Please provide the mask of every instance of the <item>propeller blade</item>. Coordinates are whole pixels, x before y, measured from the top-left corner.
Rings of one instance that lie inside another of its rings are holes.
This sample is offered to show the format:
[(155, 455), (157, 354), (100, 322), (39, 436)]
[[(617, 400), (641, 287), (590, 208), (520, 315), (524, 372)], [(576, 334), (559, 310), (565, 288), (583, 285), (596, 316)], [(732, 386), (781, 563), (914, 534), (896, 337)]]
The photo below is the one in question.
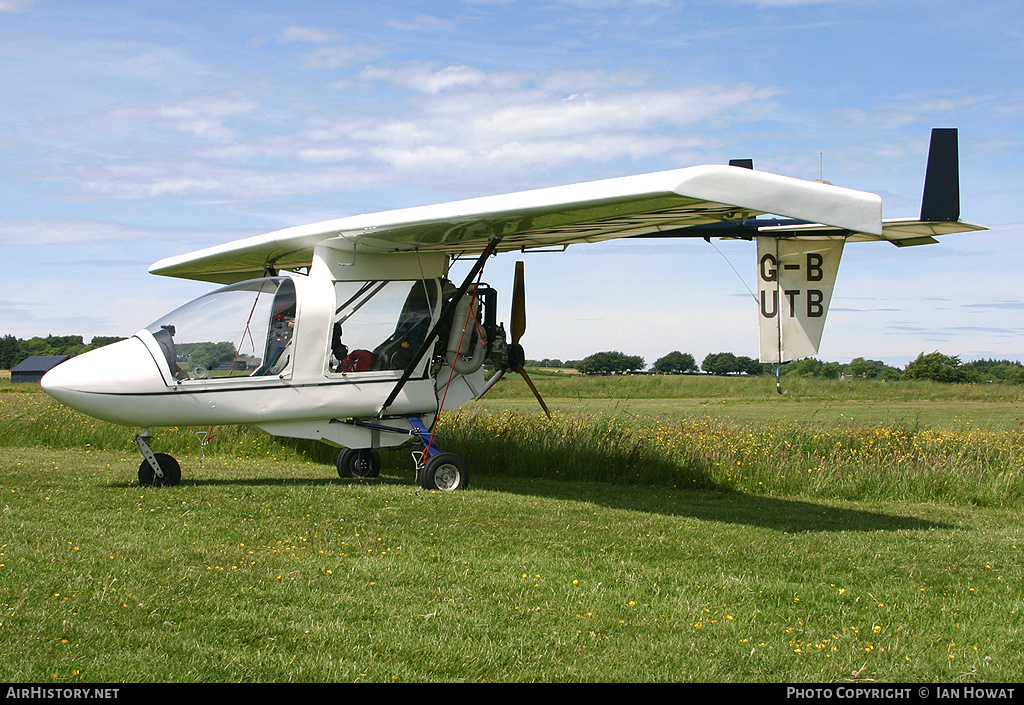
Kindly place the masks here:
[(519, 365), (516, 371), (523, 377), (532, 391), (548, 418), (551, 418), (551, 414), (539, 392), (528, 375), (523, 365)]
[(511, 342), (517, 345), (526, 328), (525, 291), (524, 262), (518, 260), (516, 264), (512, 298), (512, 306), (510, 318)]
[[(512, 297), (512, 305), (510, 317), (510, 332), (511, 338), (509, 346), (511, 358), (508, 362), (509, 368), (515, 370), (525, 380), (547, 416), (551, 418), (551, 414), (541, 395), (527, 373), (524, 367), (525, 357), (519, 342), (526, 329), (525, 278), (523, 261), (516, 261)], [(499, 371), (492, 379), (483, 393), (487, 391), (493, 383), (499, 379), (503, 371)]]

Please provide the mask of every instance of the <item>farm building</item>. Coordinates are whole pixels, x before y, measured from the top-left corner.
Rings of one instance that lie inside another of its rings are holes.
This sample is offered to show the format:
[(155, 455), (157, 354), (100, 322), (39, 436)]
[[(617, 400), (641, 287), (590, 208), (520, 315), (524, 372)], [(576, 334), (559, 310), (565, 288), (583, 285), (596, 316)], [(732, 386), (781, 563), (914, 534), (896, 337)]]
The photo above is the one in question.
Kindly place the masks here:
[(53, 356), (32, 356), (11, 368), (11, 383), (27, 383), (31, 382), (38, 383), (45, 373), (68, 358), (68, 355), (57, 355)]

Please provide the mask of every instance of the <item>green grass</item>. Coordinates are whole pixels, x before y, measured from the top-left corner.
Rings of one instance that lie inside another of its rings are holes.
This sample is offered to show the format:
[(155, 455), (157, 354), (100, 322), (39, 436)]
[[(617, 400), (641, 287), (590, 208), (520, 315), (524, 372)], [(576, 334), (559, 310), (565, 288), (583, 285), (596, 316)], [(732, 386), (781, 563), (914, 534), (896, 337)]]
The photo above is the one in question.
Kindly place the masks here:
[[(545, 396), (568, 398), (627, 398), (665, 399), (672, 398), (741, 399), (770, 400), (779, 396), (774, 376), (750, 377), (745, 376), (681, 375), (629, 375), (587, 376), (530, 370), (531, 377)], [(949, 384), (921, 381), (902, 381), (892, 382), (858, 379), (843, 381), (785, 376), (780, 379), (783, 390), (792, 394), (788, 400), (884, 400), (895, 401), (928, 400), (958, 401), (969, 400), (1024, 402), (1024, 386), (1003, 384)], [(489, 393), (489, 398), (522, 398), (529, 394), (518, 375), (510, 374)]]
[[(587, 376), (530, 372), (550, 408), (568, 412), (617, 412), (659, 416), (698, 415), (758, 422), (786, 420), (804, 423), (829, 423), (848, 420), (884, 424), (924, 424), (932, 426), (948, 426), (968, 422), (986, 427), (1010, 429), (1024, 423), (1024, 387), (1016, 385), (986, 384), (954, 385), (920, 381), (886, 382), (870, 380), (841, 381), (783, 377), (781, 383), (784, 394), (778, 394), (775, 377), (719, 377), (704, 375)], [(485, 408), (530, 411), (539, 408), (530, 391), (517, 375), (508, 375), (481, 403)]]
[[(748, 423), (741, 419), (676, 415), (675, 437), (664, 436), (670, 415), (648, 418), (586, 406), (548, 422), (537, 415), (476, 408), (444, 419), (443, 446), (472, 458), (470, 491), (431, 494), (413, 486), (409, 448), (388, 452), (379, 481), (340, 480), (330, 463), (332, 453), (309, 444), (281, 443), (249, 429), (215, 429), (216, 438), (202, 450), (195, 429), (154, 429), (154, 446), (177, 454), (185, 471), (181, 486), (140, 489), (131, 430), (95, 423), (53, 404), (35, 390), (0, 393), (0, 677), (6, 682), (343, 682), (502, 681), (1017, 682), (1023, 677), (1020, 663), (1024, 564), (1014, 429), (948, 413), (949, 425), (874, 425), (863, 421)], [(787, 470), (803, 455), (816, 461), (812, 473)], [(954, 390), (939, 390), (938, 405), (957, 406)], [(695, 452), (682, 446), (686, 439), (718, 444)], [(859, 438), (858, 454), (835, 446)], [(910, 448), (921, 457), (895, 461)]]

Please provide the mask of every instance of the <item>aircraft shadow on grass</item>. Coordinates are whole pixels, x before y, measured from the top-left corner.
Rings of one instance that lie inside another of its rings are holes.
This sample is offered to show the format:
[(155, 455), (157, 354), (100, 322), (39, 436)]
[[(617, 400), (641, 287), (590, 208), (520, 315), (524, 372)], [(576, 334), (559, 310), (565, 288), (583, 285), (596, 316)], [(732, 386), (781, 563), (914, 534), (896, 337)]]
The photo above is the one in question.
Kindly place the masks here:
[(654, 488), (626, 488), (595, 483), (587, 488), (576, 482), (542, 481), (525, 486), (503, 479), (499, 482), (486, 478), (476, 485), (486, 484), (489, 489), (571, 501), (585, 501), (610, 508), (670, 516), (691, 517), (700, 520), (761, 527), (789, 533), (856, 531), (860, 532), (947, 529), (955, 528), (952, 524), (867, 510), (847, 508), (804, 500), (776, 498), (753, 495), (737, 491), (697, 490), (666, 490)]
[[(732, 490), (667, 490), (660, 488), (623, 486), (605, 483), (538, 479), (526, 481), (517, 478), (482, 476), (473, 482), (476, 488), (499, 493), (520, 494), (562, 501), (591, 503), (613, 509), (679, 517), (689, 517), (704, 521), (761, 527), (787, 533), (856, 531), (860, 532), (953, 529), (955, 525), (915, 517), (844, 507), (804, 500), (759, 496)], [(182, 482), (182, 486), (197, 488), (231, 485), (248, 487), (323, 486), (339, 484), (383, 484), (408, 487), (407, 477), (383, 475), (376, 479), (330, 478), (232, 478), (192, 479)], [(112, 483), (110, 487), (123, 487), (123, 483)]]
[[(947, 524), (911, 517), (819, 504), (812, 501), (774, 498), (745, 493), (715, 482), (710, 471), (700, 467), (683, 467), (665, 458), (633, 458), (624, 450), (593, 445), (579, 450), (572, 462), (577, 468), (560, 467), (559, 454), (548, 455), (543, 449), (529, 450), (529, 468), (524, 462), (513, 472), (477, 475), (473, 486), (561, 499), (593, 502), (606, 507), (762, 527), (788, 532), (825, 531), (887, 531), (953, 528)], [(644, 477), (651, 478), (646, 487), (621, 483), (619, 478), (630, 474), (629, 468), (639, 471), (641, 465)], [(486, 466), (487, 454), (474, 458), (474, 448), (461, 447), (457, 450), (472, 461), (474, 466)], [(524, 484), (519, 478), (525, 475), (536, 481)], [(580, 469), (587, 474), (583, 477), (574, 476)], [(621, 476), (616, 471), (625, 468)]]

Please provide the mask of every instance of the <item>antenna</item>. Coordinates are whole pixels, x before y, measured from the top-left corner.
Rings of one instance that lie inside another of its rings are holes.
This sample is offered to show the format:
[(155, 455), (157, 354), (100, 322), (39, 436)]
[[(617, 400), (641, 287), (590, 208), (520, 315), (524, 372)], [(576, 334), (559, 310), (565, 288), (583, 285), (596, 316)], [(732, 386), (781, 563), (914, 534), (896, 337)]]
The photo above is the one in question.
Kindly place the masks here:
[(815, 180), (815, 182), (825, 184), (832, 185), (824, 179), (823, 170), (823, 152), (819, 152), (819, 178)]

